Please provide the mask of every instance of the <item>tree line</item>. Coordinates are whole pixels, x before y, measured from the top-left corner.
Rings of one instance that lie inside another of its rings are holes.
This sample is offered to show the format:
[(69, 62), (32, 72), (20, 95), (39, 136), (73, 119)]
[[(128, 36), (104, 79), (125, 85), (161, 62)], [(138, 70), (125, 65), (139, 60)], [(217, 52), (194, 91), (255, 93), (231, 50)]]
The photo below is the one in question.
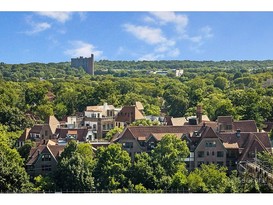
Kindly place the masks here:
[[(185, 165), (184, 160), (190, 153), (185, 141), (182, 141), (174, 135), (168, 134), (163, 137), (154, 150), (149, 154), (144, 152), (135, 155), (135, 161), (131, 163), (131, 159), (127, 151), (123, 150), (120, 144), (112, 144), (107, 147), (100, 147), (95, 153), (90, 144), (84, 143), (78, 144), (74, 141), (71, 141), (67, 144), (58, 161), (57, 170), (50, 175), (44, 176), (38, 175), (31, 181), (23, 167), (24, 161), (16, 150), (3, 143), (8, 137), (1, 137), (0, 148), (1, 155), (0, 162), (1, 167), (0, 172), (0, 184), (1, 192), (76, 192), (103, 193), (107, 192), (116, 193), (217, 193), (243, 193), (272, 192), (266, 185), (259, 182), (246, 175), (242, 176), (237, 176), (236, 170), (227, 176), (227, 168), (219, 166), (215, 164), (203, 165), (198, 169), (188, 172)], [(1, 136), (6, 133), (2, 131)], [(242, 184), (242, 177), (244, 180)]]

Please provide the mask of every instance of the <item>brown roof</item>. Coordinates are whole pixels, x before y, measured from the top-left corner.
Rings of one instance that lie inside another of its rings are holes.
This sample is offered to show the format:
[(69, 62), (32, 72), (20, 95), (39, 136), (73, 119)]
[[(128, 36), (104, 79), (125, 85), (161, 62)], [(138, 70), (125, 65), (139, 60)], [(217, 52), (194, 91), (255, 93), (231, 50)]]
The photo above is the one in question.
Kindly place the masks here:
[(77, 135), (77, 140), (80, 141), (85, 141), (85, 138), (88, 132), (88, 129), (85, 128), (77, 129), (60, 128), (57, 128), (55, 133), (58, 138), (66, 138), (67, 136), (67, 134), (74, 133), (78, 134)]
[(255, 132), (251, 133), (243, 132), (240, 133), (240, 137), (238, 137), (236, 136), (236, 132), (231, 132), (229, 133), (219, 133), (220, 138), (221, 138), (224, 143), (230, 143), (228, 144), (237, 143), (239, 147), (240, 148), (244, 148), (246, 147), (248, 142), (252, 135), (256, 136), (259, 140), (265, 147), (269, 149), (271, 148), (271, 144), (268, 135), (268, 133), (262, 132)]
[(218, 137), (215, 132), (211, 127), (206, 126), (202, 133), (201, 137), (204, 138), (218, 138)]
[(232, 124), (233, 118), (232, 116), (218, 116), (217, 121), (219, 123), (228, 123)]
[(139, 138), (144, 139), (145, 137), (146, 141), (150, 135), (153, 134), (169, 134), (178, 133), (182, 135), (182, 134), (189, 133), (200, 130), (201, 126), (197, 125), (187, 125), (183, 126), (130, 126), (126, 127), (123, 133), (122, 132), (118, 139), (125, 137), (123, 136), (130, 137), (137, 139)]
[(122, 122), (126, 122), (131, 123), (135, 121), (135, 120), (144, 119), (146, 118), (142, 115), (142, 114), (137, 108), (136, 106), (124, 106), (120, 112), (118, 114), (115, 119), (115, 121)]
[(40, 133), (43, 128), (44, 125), (34, 125), (29, 132), (30, 133)]
[(238, 121), (234, 121), (233, 124), (233, 128), (235, 132), (238, 128), (239, 130), (240, 128), (241, 132), (257, 132), (257, 128), (256, 123), (254, 120), (242, 120)]
[(31, 165), (35, 163), (39, 157), (39, 154), (49, 154), (57, 160), (61, 153), (64, 149), (65, 145), (48, 145), (42, 144), (44, 145), (40, 145), (37, 147), (31, 148), (29, 156), (29, 159), (26, 164), (29, 165)]
[(22, 134), (19, 138), (18, 141), (23, 141), (27, 140), (28, 134), (29, 136), (29, 132), (31, 129), (30, 128), (26, 128)]

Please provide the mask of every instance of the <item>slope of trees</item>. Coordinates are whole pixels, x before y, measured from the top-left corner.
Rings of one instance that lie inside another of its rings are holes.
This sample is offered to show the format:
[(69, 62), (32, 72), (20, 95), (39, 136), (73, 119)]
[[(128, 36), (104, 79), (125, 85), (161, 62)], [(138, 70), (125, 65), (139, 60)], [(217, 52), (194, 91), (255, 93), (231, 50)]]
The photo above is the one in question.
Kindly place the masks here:
[[(34, 123), (32, 116), (37, 117), (36, 122), (43, 122), (47, 116), (54, 114), (59, 120), (68, 115), (72, 115), (79, 111), (83, 111), (86, 106), (102, 104), (106, 102), (117, 107), (133, 104), (137, 101), (142, 101), (146, 115), (170, 115), (175, 117), (195, 115), (196, 105), (201, 104), (203, 108), (203, 114), (207, 114), (211, 120), (215, 120), (220, 115), (231, 115), (236, 119), (251, 119), (256, 121), (259, 128), (263, 128), (263, 121), (273, 121), (273, 67), (273, 61), (222, 61), (218, 62), (208, 61), (199, 62), (192, 61), (109, 61), (96, 61), (96, 76), (91, 76), (85, 73), (83, 69), (72, 69), (69, 62), (43, 64), (39, 63), (21, 64), (14, 65), (1, 63), (0, 68), (0, 118), (1, 150), (2, 176), (10, 176), (10, 181), (0, 180), (2, 190), (11, 191), (43, 190), (57, 188), (67, 189), (71, 184), (59, 184), (55, 181), (58, 177), (73, 178), (71, 182), (76, 189), (83, 187), (88, 190), (96, 189), (143, 192), (154, 190), (174, 189), (201, 192), (235, 192), (262, 191), (257, 189), (257, 183), (247, 183), (253, 188), (239, 187), (237, 175), (228, 178), (233, 182), (227, 184), (225, 180), (220, 184), (224, 187), (217, 187), (204, 175), (203, 170), (226, 180), (225, 169), (217, 167), (203, 167), (198, 171), (187, 173), (184, 165), (180, 160), (187, 155), (186, 149), (180, 156), (175, 150), (180, 146), (179, 151), (185, 145), (175, 144), (171, 136), (162, 141), (160, 153), (157, 149), (150, 155), (144, 154), (136, 155), (135, 162), (131, 163), (128, 156), (119, 147), (113, 146), (100, 150), (96, 155), (92, 154), (92, 148), (79, 145), (71, 145), (63, 154), (59, 166), (60, 172), (55, 176), (37, 177), (33, 184), (30, 183), (23, 167), (23, 162), (32, 144), (28, 144), (19, 151), (14, 149), (15, 142), (26, 127), (31, 127)], [(180, 77), (175, 77), (171, 74), (164, 76), (149, 73), (149, 71), (183, 69), (185, 73)], [(98, 173), (107, 170), (103, 179)], [(109, 134), (109, 139), (119, 130), (117, 130)], [(139, 124), (149, 124), (149, 121), (140, 121)], [(108, 157), (109, 160), (103, 161), (100, 156)], [(83, 167), (83, 171), (78, 171), (78, 167)], [(14, 156), (10, 160), (6, 155)], [(122, 174), (117, 176), (116, 170)], [(163, 144), (169, 142), (169, 147)], [(116, 156), (118, 161), (112, 161)], [(105, 162), (110, 163), (104, 167)]]

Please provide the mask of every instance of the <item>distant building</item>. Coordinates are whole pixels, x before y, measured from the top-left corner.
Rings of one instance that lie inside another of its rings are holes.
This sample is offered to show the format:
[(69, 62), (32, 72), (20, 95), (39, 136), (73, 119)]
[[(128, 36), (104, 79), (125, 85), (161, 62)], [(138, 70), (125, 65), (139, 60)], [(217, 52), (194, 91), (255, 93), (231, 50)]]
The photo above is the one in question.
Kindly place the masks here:
[(81, 67), (89, 74), (94, 75), (94, 56), (95, 55), (91, 54), (91, 57), (87, 58), (83, 58), (82, 56), (78, 58), (71, 58), (71, 67), (73, 67), (77, 68)]

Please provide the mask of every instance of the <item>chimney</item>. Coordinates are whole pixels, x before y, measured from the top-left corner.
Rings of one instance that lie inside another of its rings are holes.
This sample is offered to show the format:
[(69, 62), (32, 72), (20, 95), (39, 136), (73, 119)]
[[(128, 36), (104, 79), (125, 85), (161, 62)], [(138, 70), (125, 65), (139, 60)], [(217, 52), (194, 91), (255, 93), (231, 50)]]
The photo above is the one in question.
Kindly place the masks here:
[(237, 129), (236, 133), (236, 137), (239, 138), (240, 138), (240, 136), (241, 130), (239, 129)]
[(202, 121), (202, 105), (197, 105), (196, 115), (197, 119), (197, 124), (200, 124)]

